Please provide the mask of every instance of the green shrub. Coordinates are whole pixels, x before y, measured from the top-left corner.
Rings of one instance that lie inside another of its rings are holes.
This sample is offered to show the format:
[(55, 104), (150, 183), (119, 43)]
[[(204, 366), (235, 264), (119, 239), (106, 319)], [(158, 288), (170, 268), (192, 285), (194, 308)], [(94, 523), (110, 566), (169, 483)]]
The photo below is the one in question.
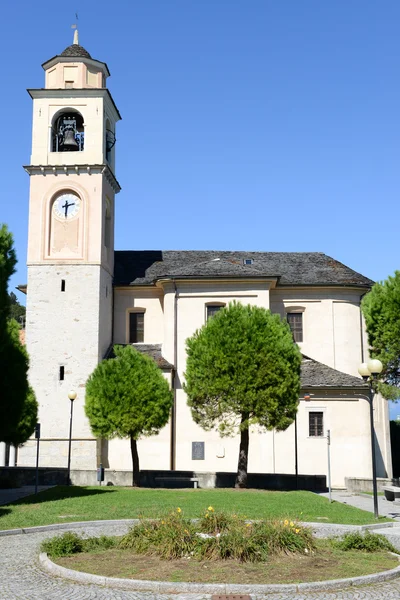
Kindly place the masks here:
[(91, 552), (97, 550), (105, 550), (116, 547), (119, 541), (118, 538), (104, 535), (97, 537), (91, 537), (83, 540), (83, 552)]
[(179, 508), (178, 511), (170, 514), (163, 518), (156, 520), (146, 520), (135, 526), (120, 540), (119, 547), (125, 549), (129, 549), (139, 554), (155, 554), (165, 559), (173, 559), (191, 555), (194, 551), (196, 540), (196, 527), (192, 521), (181, 516)]
[(43, 541), (41, 545), (41, 550), (50, 556), (57, 557), (65, 556), (81, 552), (83, 551), (83, 539), (78, 534), (71, 532), (66, 532), (63, 534)]
[(209, 506), (199, 520), (197, 524), (197, 531), (212, 534), (217, 534), (225, 531), (230, 528), (234, 526), (238, 519), (237, 515), (232, 515), (222, 512), (215, 512), (212, 506)]
[(360, 532), (349, 533), (345, 534), (342, 538), (333, 540), (334, 546), (344, 551), (353, 550), (357, 550), (367, 552), (374, 552), (382, 550), (385, 550), (398, 553), (396, 549), (383, 535), (371, 533), (367, 531), (364, 535)]
[(250, 523), (239, 517), (215, 513), (211, 506), (197, 522), (182, 517), (180, 510), (158, 520), (147, 520), (133, 527), (120, 541), (119, 548), (129, 549), (139, 554), (157, 555), (165, 559), (192, 557), (199, 560), (235, 559), (244, 562), (254, 562), (265, 561), (269, 555), (279, 553), (312, 552), (314, 548), (314, 541), (310, 530), (288, 520), (281, 522), (262, 522)]
[(67, 532), (62, 535), (45, 540), (41, 545), (41, 550), (50, 556), (55, 558), (74, 554), (82, 552), (92, 552), (97, 550), (108, 549), (116, 546), (118, 542), (117, 538), (103, 535), (98, 538), (94, 537), (84, 539), (76, 533), (71, 532)]

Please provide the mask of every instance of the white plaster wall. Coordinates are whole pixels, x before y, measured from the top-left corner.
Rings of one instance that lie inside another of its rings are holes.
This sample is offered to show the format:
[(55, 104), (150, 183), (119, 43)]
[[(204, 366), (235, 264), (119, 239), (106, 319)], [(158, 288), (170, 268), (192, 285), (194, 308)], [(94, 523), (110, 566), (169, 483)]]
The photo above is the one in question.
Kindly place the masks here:
[[(26, 341), (30, 359), (29, 379), (38, 399), (42, 439), (40, 465), (45, 466), (66, 466), (65, 445), (69, 435), (70, 402), (67, 393), (73, 388), (78, 394), (74, 403), (73, 436), (77, 461), (73, 467), (96, 468), (96, 445), (84, 412), (85, 382), (98, 363), (100, 339), (105, 347), (106, 333), (100, 335), (99, 328), (101, 288), (101, 270), (99, 266), (86, 265), (28, 266), (28, 281)], [(27, 444), (19, 453), (19, 465), (32, 464), (32, 452)], [(65, 381), (59, 381), (59, 368), (62, 364), (65, 369)], [(61, 278), (66, 282), (66, 291), (61, 293)], [(78, 453), (76, 444), (82, 449)]]
[(160, 289), (154, 287), (150, 288), (130, 288), (120, 289), (116, 288), (114, 292), (114, 338), (113, 340), (115, 344), (124, 344), (129, 342), (128, 336), (129, 332), (128, 327), (129, 311), (136, 308), (141, 308), (145, 310), (144, 321), (144, 343), (149, 344), (158, 344), (163, 343), (164, 335), (164, 325), (162, 299), (162, 294)]
[(324, 289), (312, 288), (301, 288), (297, 289), (275, 289), (271, 291), (271, 310), (284, 316), (285, 312), (290, 312), (291, 307), (304, 307), (303, 318), (303, 342), (299, 344), (301, 350), (304, 354), (329, 366), (352, 375), (358, 376), (358, 367), (362, 360), (361, 345), (360, 306), (360, 297), (363, 291), (339, 288)]

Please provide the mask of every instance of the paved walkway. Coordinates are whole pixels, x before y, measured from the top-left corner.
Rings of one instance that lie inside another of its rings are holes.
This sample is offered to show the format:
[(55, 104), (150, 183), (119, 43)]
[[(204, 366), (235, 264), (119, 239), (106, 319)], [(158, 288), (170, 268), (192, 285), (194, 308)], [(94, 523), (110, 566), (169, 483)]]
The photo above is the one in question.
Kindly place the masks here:
[[(342, 491), (332, 491), (332, 500), (346, 504), (370, 512), (374, 513), (373, 502), (373, 496), (365, 495), (357, 495), (344, 490)], [(389, 517), (400, 521), (400, 503), (387, 501), (384, 496), (378, 496), (378, 505), (379, 515)], [(321, 493), (320, 495), (328, 498), (330, 494), (326, 493)]]
[[(25, 497), (35, 494), (35, 486), (23, 486), (19, 488), (5, 489), (0, 489), (0, 506), (14, 502), (19, 499)], [(42, 491), (55, 486), (38, 486), (38, 492)]]
[[(164, 595), (148, 592), (134, 592), (121, 589), (113, 589), (91, 584), (81, 584), (55, 577), (41, 569), (38, 560), (39, 547), (42, 540), (60, 532), (49, 531), (0, 537), (0, 600), (164, 600), (168, 598), (175, 600), (194, 600), (211, 599), (209, 594), (178, 594)], [(273, 593), (262, 597), (270, 600), (285, 600), (289, 598), (293, 600), (398, 600), (400, 596), (400, 579), (369, 586), (349, 588), (342, 591), (333, 591), (298, 593)], [(96, 527), (90, 525), (74, 530), (87, 535), (120, 535), (126, 532), (130, 525), (121, 523), (115, 524), (106, 523)], [(393, 536), (396, 546), (400, 547), (400, 530), (398, 535)], [(261, 600), (262, 596), (252, 596), (257, 600)], [(64, 530), (69, 529), (66, 524)]]

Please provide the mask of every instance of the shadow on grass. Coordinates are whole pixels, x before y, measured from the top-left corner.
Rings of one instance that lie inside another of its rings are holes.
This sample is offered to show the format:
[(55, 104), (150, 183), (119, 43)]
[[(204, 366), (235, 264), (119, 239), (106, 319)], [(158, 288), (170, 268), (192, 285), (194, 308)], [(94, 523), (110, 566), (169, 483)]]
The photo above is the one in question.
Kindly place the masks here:
[(92, 496), (102, 494), (113, 493), (115, 490), (111, 487), (94, 489), (85, 487), (73, 486), (57, 486), (46, 490), (42, 491), (35, 495), (33, 495), (22, 498), (10, 503), (9, 505), (34, 504), (79, 497)]
[(1, 505), (0, 508), (0, 519), (3, 516), (5, 516), (10, 513), (11, 513), (11, 510), (3, 507)]

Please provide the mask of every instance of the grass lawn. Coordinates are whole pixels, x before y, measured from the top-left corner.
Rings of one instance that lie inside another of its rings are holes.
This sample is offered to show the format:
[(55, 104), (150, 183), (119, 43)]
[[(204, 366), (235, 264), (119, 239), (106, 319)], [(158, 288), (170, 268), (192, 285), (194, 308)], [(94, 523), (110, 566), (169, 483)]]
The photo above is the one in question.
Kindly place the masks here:
[[(274, 519), (288, 518), (311, 522), (325, 522), (362, 525), (376, 522), (372, 514), (337, 502), (329, 503), (328, 499), (306, 491), (280, 492), (256, 490), (215, 489), (179, 490), (155, 489), (140, 489), (109, 487), (76, 487), (58, 486), (8, 505), (0, 507), (0, 529), (8, 529), (66, 522), (109, 519), (122, 519), (144, 517), (156, 517), (180, 506), (184, 515), (188, 517), (198, 517), (210, 504), (217, 510), (236, 513), (249, 519), (269, 518)], [(381, 521), (389, 521), (383, 517)]]
[(366, 553), (353, 550), (345, 552), (331, 547), (328, 540), (318, 540), (316, 553), (312, 555), (296, 554), (272, 556), (266, 563), (241, 563), (235, 560), (215, 561), (200, 561), (184, 559), (164, 560), (154, 556), (145, 556), (134, 554), (130, 551), (114, 549), (92, 553), (78, 554), (51, 560), (67, 568), (105, 576), (135, 579), (213, 583), (227, 582), (232, 583), (260, 584), (308, 582), (359, 576), (396, 568), (399, 563), (398, 559), (387, 552)]

